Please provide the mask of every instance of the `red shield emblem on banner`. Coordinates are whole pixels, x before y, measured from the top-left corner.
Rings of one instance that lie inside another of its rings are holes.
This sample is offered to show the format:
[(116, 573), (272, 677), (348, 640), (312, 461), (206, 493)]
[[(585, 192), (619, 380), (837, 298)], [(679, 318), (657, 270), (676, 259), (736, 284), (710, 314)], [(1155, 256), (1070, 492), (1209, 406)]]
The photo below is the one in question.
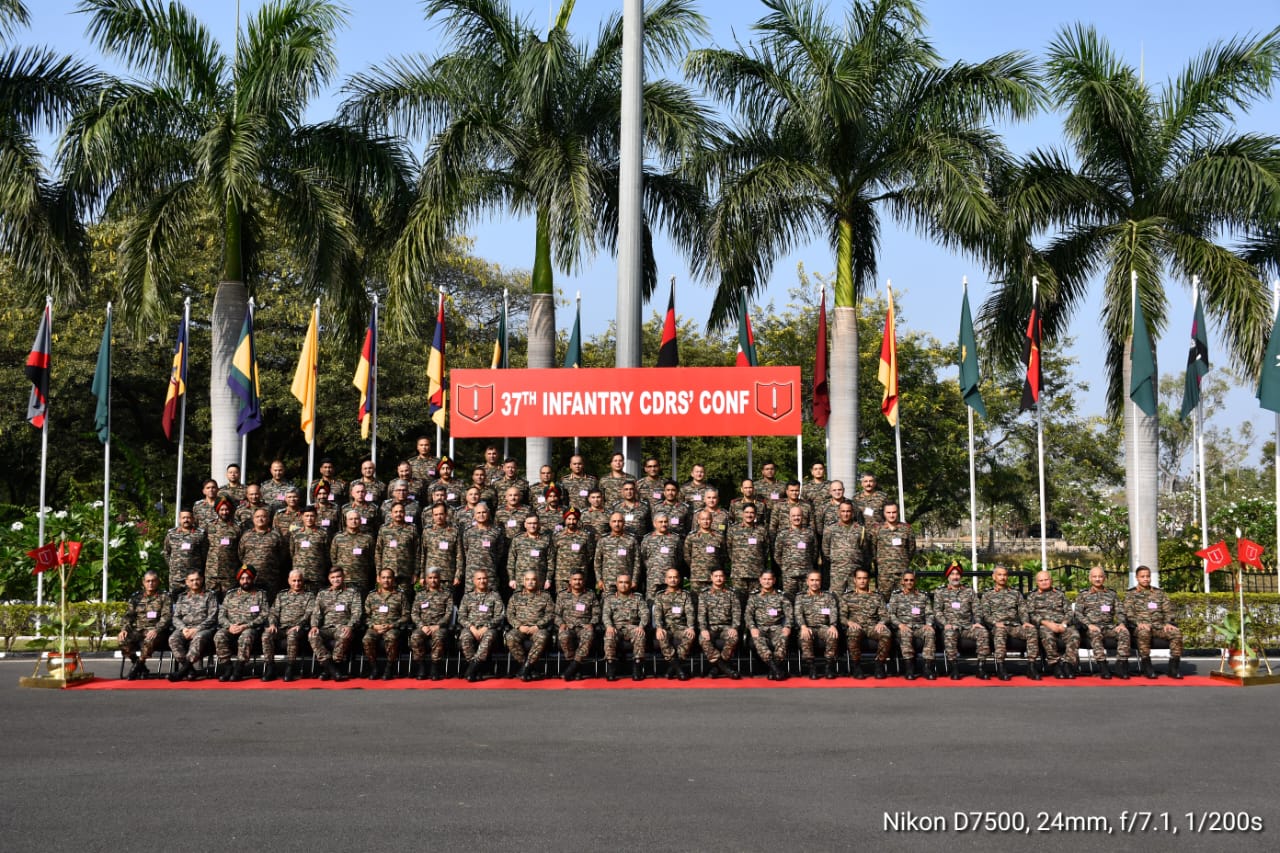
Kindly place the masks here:
[(790, 414), (794, 406), (793, 384), (789, 383), (764, 383), (756, 382), (755, 387), (754, 405), (758, 413), (776, 422)]
[(455, 410), (457, 415), (470, 421), (479, 423), (494, 413), (494, 384), (486, 385), (459, 385), (454, 390)]

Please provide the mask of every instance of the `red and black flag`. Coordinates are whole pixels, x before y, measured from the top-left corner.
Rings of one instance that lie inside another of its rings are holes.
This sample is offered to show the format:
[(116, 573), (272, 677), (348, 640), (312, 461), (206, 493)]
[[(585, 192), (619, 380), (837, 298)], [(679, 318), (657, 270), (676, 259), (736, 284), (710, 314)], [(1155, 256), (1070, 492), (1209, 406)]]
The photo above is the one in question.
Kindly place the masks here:
[(23, 372), (32, 383), (28, 406), (27, 419), (35, 428), (44, 428), (47, 413), (50, 378), (51, 313), (47, 303)]
[(1042, 340), (1042, 314), (1040, 300), (1037, 292), (1027, 327), (1022, 353), (1022, 361), (1026, 368), (1026, 374), (1019, 411), (1027, 411), (1038, 404), (1042, 388), (1041, 344)]
[(665, 316), (660, 347), (657, 359), (657, 367), (675, 367), (679, 365), (676, 316), (674, 304), (674, 276), (671, 282), (671, 289), (668, 308)]

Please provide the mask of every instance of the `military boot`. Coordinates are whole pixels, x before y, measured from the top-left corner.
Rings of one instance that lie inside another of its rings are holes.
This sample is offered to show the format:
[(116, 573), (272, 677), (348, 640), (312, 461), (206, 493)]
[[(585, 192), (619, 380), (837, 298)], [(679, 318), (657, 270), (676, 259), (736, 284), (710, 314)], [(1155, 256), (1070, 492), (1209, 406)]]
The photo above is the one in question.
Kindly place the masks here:
[(1034, 661), (1032, 661), (1029, 666), (1027, 672), (1027, 679), (1034, 681), (1039, 681), (1043, 679)]
[(1122, 680), (1128, 680), (1130, 676), (1129, 670), (1128, 659), (1126, 658), (1117, 658), (1115, 676)]
[(617, 667), (617, 662), (614, 660), (606, 660), (606, 680), (610, 682), (615, 682), (618, 680)]
[(675, 661), (676, 676), (679, 681), (688, 681), (690, 678), (690, 674), (683, 661), (677, 658)]
[(810, 680), (818, 680), (820, 676), (817, 668), (817, 664), (812, 660), (805, 661), (804, 668), (807, 675)]
[(824, 677), (828, 680), (834, 680), (837, 676), (837, 667), (834, 659), (829, 659), (825, 661), (824, 668)]
[(1055, 679), (1064, 680), (1067, 678), (1066, 666), (1067, 666), (1065, 659), (1059, 659), (1053, 667)]
[(261, 682), (270, 682), (274, 680), (276, 676), (274, 669), (274, 665), (272, 661), (269, 660), (264, 663), (263, 673), (261, 677)]
[(231, 681), (233, 669), (230, 662), (222, 662), (220, 665), (220, 670), (217, 679), (220, 683), (226, 683)]
[(385, 662), (381, 677), (383, 681), (388, 681), (393, 680), (396, 676), (396, 672), (397, 662), (394, 660), (389, 660)]
[(133, 665), (128, 674), (127, 679), (131, 680), (145, 679), (149, 673), (146, 664), (136, 657), (133, 657)]
[(678, 676), (679, 664), (678, 659), (673, 657), (673, 658), (666, 661), (666, 671), (665, 675), (668, 680), (675, 680)]
[(729, 669), (724, 659), (722, 658), (716, 661), (715, 666), (721, 676), (727, 677), (732, 680), (740, 680), (740, 674), (735, 670)]
[(443, 677), (441, 661), (436, 660), (432, 660), (430, 667), (430, 680), (435, 681), (440, 681)]
[(883, 680), (887, 678), (887, 669), (886, 662), (881, 660), (876, 660), (874, 664), (874, 678), (877, 680)]
[(575, 660), (570, 662), (563, 675), (563, 681), (570, 682), (576, 680), (580, 666), (578, 662)]
[(977, 672), (976, 674), (978, 679), (985, 681), (990, 679), (990, 675), (986, 670), (986, 664), (985, 660), (980, 659), (977, 664)]
[(936, 680), (935, 665), (934, 660), (925, 660), (922, 665), (924, 678), (929, 681)]
[(473, 659), (468, 665), (465, 675), (466, 680), (473, 683), (481, 680), (478, 673), (479, 663), (480, 663), (478, 659)]
[(1003, 681), (1007, 681), (1011, 680), (1011, 675), (1006, 670), (1004, 661), (997, 661), (995, 664), (995, 673), (998, 680)]
[(176, 683), (181, 681), (189, 675), (192, 671), (192, 665), (187, 659), (182, 659), (179, 664), (178, 668), (171, 672), (168, 678), (171, 683)]
[(239, 682), (243, 679), (243, 673), (244, 665), (242, 661), (236, 660), (232, 665), (230, 676), (230, 681), (234, 683)]
[(774, 660), (770, 660), (770, 666), (773, 672), (774, 680), (779, 681), (783, 681), (787, 680), (788, 676), (785, 670)]
[(635, 660), (633, 664), (632, 680), (638, 682), (644, 680), (645, 676), (643, 665), (643, 661), (639, 660)]
[(344, 682), (348, 680), (348, 677), (337, 669), (334, 661), (331, 659), (325, 662), (325, 670), (333, 681), (338, 682)]
[(1180, 671), (1180, 656), (1170, 656), (1168, 666), (1168, 678), (1176, 680), (1181, 680), (1183, 677)]
[(1073, 680), (1076, 678), (1079, 664), (1068, 661), (1064, 662), (1064, 671), (1068, 680)]
[(378, 661), (374, 660), (371, 664), (370, 671), (367, 676), (367, 680), (377, 680), (381, 678), (381, 674), (380, 667), (382, 666)]
[(1099, 659), (1100, 677), (1104, 680), (1110, 680), (1112, 677), (1112, 673), (1105, 658)]
[(860, 659), (856, 656), (851, 659), (850, 668), (850, 675), (853, 679), (862, 680), (866, 678), (867, 674), (863, 669)]
[(1140, 670), (1142, 675), (1148, 679), (1155, 679), (1158, 677), (1153, 667), (1152, 662), (1150, 657), (1142, 657), (1140, 661)]
[(299, 676), (299, 665), (294, 661), (289, 661), (286, 666), (286, 670), (283, 679), (286, 682), (292, 682), (298, 680)]
[(904, 657), (903, 666), (904, 671), (903, 676), (905, 680), (912, 681), (916, 680), (917, 676), (915, 668), (915, 661), (913, 657), (905, 658)]
[(420, 681), (427, 680), (426, 661), (420, 659), (414, 663), (414, 678)]
[(528, 682), (532, 680), (531, 673), (529, 672), (528, 663), (524, 662), (521, 666), (517, 673), (517, 678), (522, 682)]
[(957, 681), (962, 680), (963, 676), (960, 670), (959, 660), (949, 660), (948, 664), (950, 668), (950, 673), (949, 678), (953, 681)]

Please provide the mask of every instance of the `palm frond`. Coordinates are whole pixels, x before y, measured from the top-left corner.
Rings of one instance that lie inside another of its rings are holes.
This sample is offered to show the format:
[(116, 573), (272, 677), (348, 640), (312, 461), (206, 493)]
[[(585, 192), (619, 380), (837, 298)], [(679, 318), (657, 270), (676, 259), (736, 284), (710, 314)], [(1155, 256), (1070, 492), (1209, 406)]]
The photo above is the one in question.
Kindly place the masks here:
[(215, 96), (226, 72), (226, 61), (212, 33), (180, 3), (160, 0), (80, 0), (76, 12), (88, 15), (87, 33), (91, 41), (106, 55), (117, 57), (131, 67), (152, 75), (164, 84), (173, 85), (179, 83), (189, 86), (196, 97), (211, 98)]

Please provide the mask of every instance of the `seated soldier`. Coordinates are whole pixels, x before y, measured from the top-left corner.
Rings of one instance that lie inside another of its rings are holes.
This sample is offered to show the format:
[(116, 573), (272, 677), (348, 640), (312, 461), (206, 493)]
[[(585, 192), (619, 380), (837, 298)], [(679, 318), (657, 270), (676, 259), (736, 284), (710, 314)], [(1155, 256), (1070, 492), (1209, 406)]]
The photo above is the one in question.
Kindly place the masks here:
[(161, 589), (160, 575), (154, 571), (147, 571), (142, 578), (142, 591), (135, 593), (129, 600), (118, 639), (123, 656), (132, 662), (133, 666), (127, 676), (128, 680), (144, 679), (149, 673), (145, 663), (157, 647), (167, 643), (172, 617), (172, 602), (168, 592)]
[(665, 573), (665, 588), (653, 600), (653, 617), (656, 642), (667, 666), (666, 675), (667, 679), (678, 678), (681, 682), (690, 678), (686, 663), (693, 648), (696, 635), (696, 615), (694, 602), (690, 593), (683, 589), (680, 573), (677, 568), (668, 568)]
[(305, 589), (303, 570), (295, 569), (289, 573), (287, 587), (277, 595), (271, 609), (269, 620), (262, 637), (265, 665), (262, 681), (269, 682), (275, 678), (274, 658), (282, 646), (286, 654), (287, 666), (283, 681), (292, 682), (299, 677), (299, 660), (303, 646), (306, 641), (316, 594)]
[(853, 572), (853, 587), (841, 597), (841, 618), (844, 623), (851, 662), (851, 676), (857, 680), (867, 677), (861, 667), (862, 646), (864, 639), (874, 639), (877, 647), (874, 663), (874, 676), (878, 681), (887, 678), (886, 663), (889, 657), (892, 633), (888, 625), (888, 612), (884, 600), (877, 590), (871, 588), (869, 569), (859, 565)]
[(944, 642), (944, 654), (949, 667), (951, 680), (960, 680), (962, 676), (959, 664), (959, 645), (962, 638), (971, 640), (975, 643), (977, 654), (977, 677), (982, 680), (989, 680), (989, 676), (984, 667), (985, 658), (990, 654), (990, 638), (987, 630), (981, 623), (978, 597), (972, 588), (963, 584), (962, 566), (953, 561), (945, 571), (946, 585), (934, 592), (934, 609), (937, 622), (936, 627), (941, 629)]
[[(407, 611), (404, 595), (396, 586), (397, 575), (394, 569), (388, 567), (380, 570), (378, 576), (378, 588), (370, 592), (364, 602), (366, 630), (362, 643), (364, 654), (370, 665), (369, 679), (391, 680), (394, 676), (395, 667), (399, 657), (399, 635), (401, 627), (407, 616)], [(386, 661), (379, 668), (378, 655), (380, 646)]]
[[(256, 587), (256, 572), (254, 567), (246, 564), (239, 569), (236, 578), (239, 587), (226, 594), (219, 612), (219, 629), (213, 638), (220, 671), (218, 681), (223, 682), (237, 682), (241, 680), (245, 666), (250, 662), (257, 640), (269, 617), (269, 607), (266, 594)], [(235, 663), (227, 669), (233, 653), (238, 653)]]
[(174, 603), (172, 625), (173, 629), (169, 639), (170, 649), (178, 666), (169, 678), (173, 683), (185, 679), (193, 681), (198, 680), (204, 673), (195, 667), (209, 652), (218, 617), (217, 594), (205, 590), (203, 572), (192, 569), (186, 576), (186, 589)]
[(1054, 588), (1051, 573), (1042, 569), (1037, 574), (1035, 580), (1037, 588), (1026, 600), (1030, 622), (1038, 626), (1040, 645), (1044, 650), (1047, 664), (1057, 679), (1073, 679), (1078, 662), (1079, 632), (1074, 624), (1071, 605), (1062, 591)]
[[(823, 676), (827, 679), (837, 678), (836, 657), (839, 641), (838, 627), (839, 619), (839, 605), (834, 595), (828, 591), (822, 591), (822, 573), (815, 569), (806, 574), (806, 590), (795, 598), (793, 609), (795, 622), (798, 627), (802, 659), (811, 681)], [(821, 671), (815, 661), (815, 652), (822, 652), (824, 659)]]
[(741, 602), (736, 591), (728, 588), (724, 569), (718, 568), (711, 572), (711, 587), (698, 596), (697, 605), (700, 644), (712, 668), (709, 676), (714, 679), (724, 677), (737, 680), (741, 677), (738, 672), (727, 667), (726, 660), (731, 659), (737, 647), (742, 616)]
[(784, 681), (787, 677), (785, 670), (778, 664), (785, 663), (787, 648), (793, 622), (791, 604), (784, 594), (776, 589), (777, 576), (772, 569), (766, 569), (759, 576), (760, 589), (748, 597), (745, 613), (745, 623), (756, 651), (769, 670), (768, 680)]
[(505, 615), (505, 608), (499, 595), (491, 590), (489, 572), (484, 569), (477, 569), (472, 576), (473, 589), (463, 595), (458, 611), (459, 638), (463, 654), (468, 663), (465, 677), (470, 682), (480, 682), (479, 666), (487, 660)]
[(317, 593), (308, 638), (316, 658), (323, 668), (320, 680), (346, 681), (346, 676), (338, 671), (335, 664), (345, 662), (356, 631), (363, 618), (363, 605), (359, 592), (345, 585), (345, 572), (339, 567), (332, 567), (328, 575), (329, 587)]
[(1101, 566), (1095, 566), (1090, 570), (1089, 579), (1090, 587), (1077, 595), (1075, 606), (1075, 618), (1082, 630), (1082, 638), (1090, 643), (1093, 659), (1098, 662), (1101, 676), (1105, 681), (1113, 677), (1106, 659), (1105, 640), (1113, 639), (1117, 646), (1116, 676), (1121, 679), (1129, 679), (1128, 660), (1130, 649), (1130, 634), (1121, 615), (1117, 593), (1105, 586), (1105, 571)]
[(604, 599), (602, 621), (605, 628), (604, 642), (606, 662), (606, 678), (610, 681), (618, 680), (617, 661), (620, 650), (631, 650), (633, 661), (632, 679), (636, 681), (644, 680), (643, 661), (646, 650), (646, 629), (650, 620), (650, 609), (647, 602), (638, 594), (632, 591), (631, 576), (623, 571), (614, 578), (615, 591)]
[(1136, 636), (1142, 674), (1149, 679), (1157, 678), (1151, 659), (1151, 641), (1153, 636), (1168, 641), (1170, 649), (1168, 668), (1168, 678), (1180, 679), (1180, 660), (1183, 650), (1183, 639), (1181, 631), (1173, 623), (1174, 609), (1166, 593), (1162, 590), (1151, 585), (1151, 569), (1146, 566), (1139, 566), (1135, 573), (1136, 586), (1128, 591), (1124, 603), (1126, 620)]
[(901, 654), (904, 661), (904, 677), (908, 680), (914, 680), (917, 676), (913, 662), (915, 657), (915, 643), (920, 642), (922, 646), (922, 673), (927, 680), (935, 680), (934, 661), (936, 637), (933, 625), (932, 605), (927, 595), (916, 590), (915, 571), (908, 569), (899, 577), (900, 589), (892, 595), (888, 605), (889, 618), (898, 635)]
[(510, 628), (505, 633), (505, 643), (513, 659), (521, 664), (518, 676), (521, 681), (528, 682), (536, 679), (531, 668), (541, 659), (550, 638), (550, 629), (554, 621), (554, 604), (549, 594), (541, 589), (539, 574), (535, 569), (527, 569), (520, 576), (521, 589), (512, 596), (506, 607), (506, 619)]
[(444, 585), (441, 567), (431, 566), (426, 569), (423, 589), (416, 595), (411, 612), (413, 627), (409, 642), (412, 658), (415, 664), (414, 675), (418, 681), (428, 678), (425, 663), (428, 646), (430, 650), (430, 678), (434, 681), (441, 680), (445, 648), (445, 641), (452, 612), (452, 594)]
[(558, 626), (559, 640), (563, 657), (571, 661), (563, 675), (564, 681), (573, 681), (578, 678), (581, 666), (589, 656), (594, 637), (595, 628), (601, 621), (601, 606), (595, 591), (587, 587), (584, 571), (580, 568), (575, 568), (569, 573), (567, 590), (559, 593), (556, 600), (556, 621)]

